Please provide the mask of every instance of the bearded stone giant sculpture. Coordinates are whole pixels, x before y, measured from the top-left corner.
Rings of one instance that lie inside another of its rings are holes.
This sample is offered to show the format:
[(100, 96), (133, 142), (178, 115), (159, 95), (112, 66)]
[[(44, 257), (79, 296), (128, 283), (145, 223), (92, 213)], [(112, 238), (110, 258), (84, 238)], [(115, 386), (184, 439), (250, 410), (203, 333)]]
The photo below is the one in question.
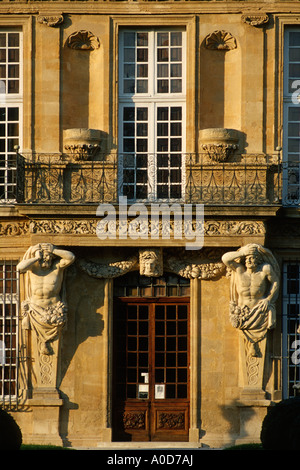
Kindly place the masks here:
[(230, 294), (230, 320), (232, 325), (241, 331), (241, 351), (244, 386), (248, 389), (262, 390), (263, 384), (263, 376), (265, 357), (266, 338), (268, 330), (275, 328), (276, 318), (276, 301), (278, 296), (280, 280), (280, 270), (277, 261), (271, 252), (263, 246), (255, 244), (249, 244), (234, 252), (229, 252), (223, 255), (222, 260), (230, 270), (231, 279)]
[(64, 296), (63, 287), (64, 270), (73, 263), (75, 258), (73, 253), (58, 248), (49, 243), (45, 243), (30, 247), (25, 254), (22, 261), (18, 264), (17, 268), (19, 272), (24, 274), (24, 279), (25, 299), (22, 303), (22, 328), (34, 330), (35, 336), (35, 350), (37, 369), (36, 377), (37, 381), (37, 387), (41, 388), (46, 386), (56, 388), (56, 376), (57, 358), (60, 333), (66, 322), (67, 308)]

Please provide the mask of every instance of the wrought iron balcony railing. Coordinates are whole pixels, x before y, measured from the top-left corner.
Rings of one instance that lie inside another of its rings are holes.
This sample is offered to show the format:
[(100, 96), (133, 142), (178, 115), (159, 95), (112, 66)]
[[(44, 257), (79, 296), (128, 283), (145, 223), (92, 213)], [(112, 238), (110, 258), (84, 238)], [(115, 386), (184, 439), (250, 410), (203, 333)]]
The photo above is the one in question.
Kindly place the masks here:
[[(28, 204), (66, 204), (117, 203), (118, 197), (123, 194), (124, 186), (118, 182), (121, 178), (118, 162), (120, 155), (98, 156), (98, 160), (88, 161), (74, 161), (68, 156), (38, 154), (27, 158), (18, 154), (16, 168), (11, 170), (16, 172), (16, 202)], [(233, 161), (214, 161), (206, 154), (186, 154), (181, 156), (185, 164), (180, 168), (181, 186), (181, 197), (178, 201), (184, 203), (215, 205), (231, 205), (254, 206), (279, 205), (282, 201), (282, 165), (277, 156), (254, 155), (242, 156), (237, 155)], [(145, 185), (149, 185), (149, 174), (143, 170)], [(151, 191), (152, 196), (142, 202), (155, 202), (153, 195), (156, 191)], [(152, 161), (156, 161), (156, 155), (151, 155)], [(136, 174), (140, 169), (134, 167)], [(173, 177), (169, 170), (169, 179)]]

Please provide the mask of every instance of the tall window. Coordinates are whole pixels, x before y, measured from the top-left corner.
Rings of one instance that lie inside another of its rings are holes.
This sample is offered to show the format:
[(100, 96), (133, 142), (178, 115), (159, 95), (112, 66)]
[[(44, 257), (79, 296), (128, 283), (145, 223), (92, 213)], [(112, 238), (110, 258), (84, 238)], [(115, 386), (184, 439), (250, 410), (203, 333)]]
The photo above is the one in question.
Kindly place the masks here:
[(283, 176), (284, 180), (283, 195), (283, 201), (284, 205), (298, 205), (300, 202), (300, 112), (300, 29), (290, 28), (285, 31), (284, 56), (284, 118), (283, 137), (283, 151), (284, 169)]
[(22, 37), (21, 32), (15, 31), (4, 31), (0, 29), (0, 202), (7, 202), (14, 201), (16, 197), (16, 156), (15, 147), (21, 145), (21, 126), (22, 104)]
[(17, 376), (18, 354), (18, 279), (16, 267), (17, 263), (13, 261), (0, 261), (0, 401), (5, 404), (9, 404), (11, 400), (16, 399), (17, 389)]
[(131, 200), (177, 200), (183, 198), (185, 134), (185, 32), (178, 30), (147, 30), (133, 31), (123, 30), (120, 35), (119, 49), (120, 53), (119, 72), (119, 156), (120, 194)]

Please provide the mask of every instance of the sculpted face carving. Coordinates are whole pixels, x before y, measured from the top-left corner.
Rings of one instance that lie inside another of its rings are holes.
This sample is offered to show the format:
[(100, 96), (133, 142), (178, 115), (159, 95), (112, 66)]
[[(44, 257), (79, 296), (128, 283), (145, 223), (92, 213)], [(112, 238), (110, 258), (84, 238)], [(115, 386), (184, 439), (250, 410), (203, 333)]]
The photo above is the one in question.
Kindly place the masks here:
[(163, 273), (163, 266), (162, 251), (159, 247), (158, 249), (152, 249), (140, 250), (139, 254), (140, 268), (140, 274), (146, 276), (161, 276)]

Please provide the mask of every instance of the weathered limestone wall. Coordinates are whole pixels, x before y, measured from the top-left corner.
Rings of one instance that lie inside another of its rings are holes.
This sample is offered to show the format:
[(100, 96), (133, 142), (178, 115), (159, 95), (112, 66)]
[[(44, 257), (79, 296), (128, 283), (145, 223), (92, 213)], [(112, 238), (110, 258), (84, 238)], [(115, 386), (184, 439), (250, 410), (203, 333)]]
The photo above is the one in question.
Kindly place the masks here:
[(201, 282), (201, 301), (200, 324), (201, 334), (200, 345), (201, 351), (199, 368), (201, 397), (200, 395), (200, 403), (201, 435), (204, 445), (214, 446), (223, 445), (227, 442), (232, 442), (233, 437), (239, 434), (239, 413), (236, 405), (239, 400), (239, 386), (238, 382), (239, 368), (239, 347), (237, 331), (233, 329), (229, 322), (229, 280), (224, 276), (216, 281)]
[[(14, 15), (10, 4), (10, 14), (2, 21), (10, 26), (24, 26), (24, 149), (51, 154), (64, 151), (63, 130), (71, 128), (89, 128), (102, 130), (104, 140), (102, 151), (117, 150), (117, 64), (116, 25), (151, 26), (159, 25), (186, 26), (188, 34), (187, 131), (188, 151), (201, 151), (198, 145), (198, 130), (213, 127), (226, 127), (238, 130), (243, 136), (240, 150), (246, 153), (273, 153), (280, 131), (280, 120), (276, 119), (277, 99), (280, 88), (276, 79), (278, 30), (275, 21), (264, 27), (254, 27), (240, 20), (243, 3), (218, 7), (217, 2), (201, 2), (201, 10), (191, 2), (164, 4), (155, 2), (131, 3), (125, 12), (125, 2), (104, 2), (106, 10), (96, 11), (98, 4), (87, 14), (74, 2), (76, 8), (74, 14), (70, 5), (62, 23), (53, 28), (37, 21), (37, 13), (25, 12)], [(62, 401), (32, 402), (13, 415), (21, 427), (25, 442), (35, 442), (39, 433), (51, 442), (85, 446), (110, 441), (111, 352), (111, 317), (112, 287), (110, 282), (89, 277), (74, 266), (68, 271), (67, 282), (69, 312), (67, 325), (63, 332), (59, 378)], [(240, 403), (239, 351), (239, 333), (229, 324), (228, 311), (230, 295), (229, 279), (224, 275), (216, 281), (201, 281), (200, 294), (198, 353), (198, 375), (195, 383), (198, 388), (192, 391), (194, 405), (199, 403), (199, 410), (193, 411), (193, 426), (199, 428), (201, 441), (204, 445), (219, 446), (240, 438), (253, 440), (257, 438), (267, 404)], [(102, 246), (99, 240), (83, 233), (66, 234), (48, 230), (43, 226), (40, 230), (1, 237), (0, 242), (2, 256), (8, 259), (22, 257), (28, 246), (41, 240), (68, 246)], [(21, 225), (30, 220), (30, 209), (36, 220), (71, 218), (75, 215), (72, 206), (57, 209), (49, 207), (14, 210), (1, 208), (1, 214), (6, 222), (12, 219)], [(218, 247), (239, 246), (252, 237), (251, 229), (240, 236), (238, 231), (234, 233), (235, 228), (206, 239), (206, 246)], [(65, 45), (70, 34), (82, 30), (90, 31), (100, 40), (100, 48), (91, 51), (71, 49)], [(227, 51), (208, 50), (204, 46), (205, 37), (216, 30), (228, 31), (236, 39), (237, 48)], [(237, 219), (242, 214), (215, 207), (212, 213), (214, 218)], [(251, 213), (252, 219), (265, 217), (264, 209), (256, 208)], [(91, 210), (76, 213), (77, 219), (91, 217)], [(256, 231), (257, 242), (261, 242), (266, 234)], [(249, 206), (242, 211), (243, 221), (249, 214)], [(39, 7), (40, 13), (47, 10), (43, 3)], [(273, 378), (271, 374), (269, 385), (272, 392)], [(165, 5), (171, 14), (166, 16)], [(110, 15), (109, 6), (115, 10)], [(131, 247), (138, 244), (131, 241)]]
[(107, 397), (109, 386), (107, 375), (107, 370), (109, 363), (107, 348), (107, 338), (110, 322), (107, 316), (107, 309), (105, 303), (105, 281), (91, 278), (79, 271), (70, 274), (68, 281), (69, 304), (69, 314), (68, 325), (64, 334), (62, 344), (61, 377), (61, 383), (60, 388), (64, 402), (61, 412), (61, 431), (62, 437), (66, 436), (67, 440), (78, 445), (86, 445), (94, 441), (94, 446), (103, 439), (103, 432), (107, 425)]
[[(187, 109), (188, 151), (197, 150), (197, 131), (212, 127), (234, 128), (244, 134), (239, 151), (250, 153), (273, 152), (277, 130), (273, 121), (273, 112), (276, 96), (274, 89), (274, 66), (275, 53), (273, 28), (254, 27), (242, 21), (240, 12), (235, 14), (218, 15), (207, 13), (190, 17), (194, 21), (194, 27), (189, 27), (189, 36), (192, 32), (192, 42), (200, 48), (192, 54), (189, 46), (189, 62), (187, 88)], [(58, 28), (48, 27), (44, 24), (34, 23), (35, 38), (34, 73), (35, 106), (32, 119), (35, 124), (35, 151), (56, 152), (63, 151), (62, 130), (72, 128), (89, 128), (102, 130), (104, 139), (103, 151), (111, 150), (116, 145), (115, 118), (111, 113), (116, 110), (114, 103), (117, 89), (115, 53), (117, 59), (117, 44), (114, 44), (113, 27), (114, 21), (118, 22), (117, 16), (111, 22), (109, 16), (99, 15), (72, 15)], [(93, 50), (82, 50), (70, 49), (66, 44), (68, 37), (76, 32), (82, 30), (91, 32), (100, 40), (100, 48)], [(229, 51), (209, 50), (205, 48), (205, 38), (215, 30), (229, 32), (236, 41), (237, 47)], [(162, 20), (158, 17), (151, 22), (148, 17), (140, 16), (137, 22), (133, 16), (133, 24), (160, 25)], [(267, 127), (266, 115), (271, 118), (272, 125)], [(187, 25), (190, 21), (183, 17), (182, 26)], [(170, 18), (170, 25), (174, 24), (174, 20)], [(47, 130), (47, 140), (43, 139)], [(122, 24), (126, 24), (123, 17)], [(196, 141), (192, 144), (191, 139)]]

